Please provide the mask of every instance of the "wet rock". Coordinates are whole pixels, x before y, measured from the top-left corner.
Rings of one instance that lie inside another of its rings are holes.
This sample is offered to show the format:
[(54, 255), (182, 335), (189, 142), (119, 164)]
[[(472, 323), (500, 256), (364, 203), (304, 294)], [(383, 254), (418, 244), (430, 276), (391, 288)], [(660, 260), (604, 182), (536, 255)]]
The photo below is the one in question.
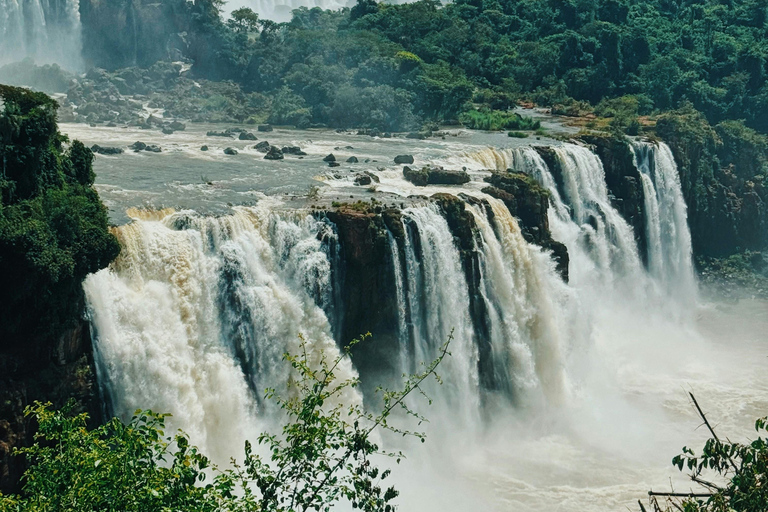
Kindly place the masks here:
[(361, 186), (366, 186), (371, 184), (372, 180), (370, 176), (366, 174), (360, 174), (355, 177), (355, 184)]
[(205, 136), (214, 137), (224, 137), (231, 138), (233, 134), (229, 131), (220, 132), (212, 131), (208, 131)]
[(414, 159), (412, 155), (399, 155), (394, 158), (394, 163), (399, 165), (402, 164), (412, 164), (414, 163)]
[(168, 125), (170, 129), (174, 130), (175, 131), (183, 131), (186, 129), (186, 125), (178, 121), (173, 121)]
[(264, 159), (269, 160), (280, 160), (284, 159), (283, 153), (280, 149), (275, 146), (271, 146), (268, 151), (264, 157)]
[(148, 145), (140, 141), (138, 141), (128, 147), (131, 149), (135, 151), (141, 151), (146, 149), (147, 146)]
[(143, 149), (146, 151), (155, 153), (159, 153), (162, 151), (160, 146), (154, 145), (148, 145)]
[(358, 160), (355, 156), (351, 156), (345, 161), (348, 163), (356, 163), (360, 162)]
[(332, 162), (328, 162), (330, 168), (331, 167), (339, 167), (341, 164), (337, 162), (333, 161)]
[(426, 166), (418, 170), (405, 166), (403, 170), (403, 174), (406, 179), (417, 186), (436, 185), (458, 185), (468, 183), (471, 179), (466, 171), (447, 170), (437, 166)]
[(164, 127), (162, 130), (163, 135), (164, 134), (169, 135), (175, 133), (173, 132), (175, 131), (168, 127)]
[(268, 124), (264, 125), (259, 125), (256, 129), (260, 132), (272, 132), (273, 130), (272, 126)]
[(115, 147), (105, 147), (97, 145), (93, 145), (91, 148), (92, 152), (103, 155), (117, 155), (123, 153), (123, 149)]
[(288, 154), (298, 156), (305, 156), (308, 154), (303, 151), (302, 151), (300, 147), (296, 146), (287, 146), (282, 148), (282, 153), (284, 154)]
[(239, 140), (252, 141), (258, 140), (256, 136), (253, 133), (244, 131), (239, 133)]
[(238, 154), (238, 151), (236, 149), (229, 147), (228, 147), (224, 149), (224, 154), (228, 155), (233, 156)]
[(335, 162), (336, 160), (335, 156), (332, 154), (330, 154), (323, 158), (323, 161), (328, 162)]
[(201, 147), (201, 151), (208, 151), (209, 149), (207, 145), (205, 145)]
[(254, 149), (263, 153), (267, 153), (269, 150), (271, 146), (268, 141), (263, 141), (261, 142), (260, 142), (254, 146)]

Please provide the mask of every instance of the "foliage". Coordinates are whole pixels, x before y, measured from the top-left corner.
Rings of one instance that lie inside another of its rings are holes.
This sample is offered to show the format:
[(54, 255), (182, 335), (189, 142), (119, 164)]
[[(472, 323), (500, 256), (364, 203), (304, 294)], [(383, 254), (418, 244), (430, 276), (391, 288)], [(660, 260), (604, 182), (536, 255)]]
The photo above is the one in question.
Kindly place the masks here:
[[(294, 79), (297, 66), (303, 66), (306, 74), (329, 84), (329, 91), (341, 85), (356, 88), (391, 86), (410, 106), (401, 110), (422, 117), (421, 121), (457, 119), (473, 97), (491, 109), (505, 110), (522, 99), (572, 112), (586, 112), (588, 103), (609, 110), (620, 105), (613, 128), (632, 132), (638, 127), (631, 116), (674, 110), (689, 102), (712, 124), (743, 118), (745, 125), (762, 133), (768, 132), (768, 13), (763, 0), (693, 0), (598, 0), (591, 2), (572, 0), (458, 0), (444, 4), (434, 0), (421, 0), (395, 5), (359, 0), (353, 8), (336, 11), (302, 8), (295, 10), (289, 24), (258, 19), (254, 12), (239, 8), (227, 23), (220, 18), (220, 2), (170, 0), (164, 3), (162, 25), (156, 41), (141, 41), (142, 58), (167, 52), (168, 30), (187, 33), (189, 44), (182, 48), (198, 78), (236, 81), (245, 91), (271, 95), (286, 86), (303, 98), (311, 113), (310, 123), (333, 124), (337, 121), (329, 116), (333, 97)], [(123, 61), (135, 51), (132, 40), (126, 42)], [(106, 55), (98, 65), (112, 67), (116, 59)], [(151, 34), (157, 20), (148, 20), (144, 33)], [(103, 36), (111, 42), (111, 25)], [(636, 100), (637, 109), (622, 104)]]
[(56, 103), (44, 94), (0, 85), (0, 96), (5, 101), (0, 116), (0, 247), (0, 264), (6, 270), (0, 274), (0, 349), (20, 350), (34, 346), (33, 342), (58, 336), (78, 319), (82, 302), (81, 282), (87, 274), (105, 267), (120, 252), (117, 240), (108, 232), (106, 211), (92, 185), (95, 177), (92, 168), (93, 153), (77, 140), (65, 150), (66, 139), (58, 133), (56, 125)]
[[(688, 469), (691, 480), (703, 489), (698, 493), (651, 493), (652, 504), (659, 510), (658, 497), (667, 497), (668, 511), (676, 509), (688, 512), (753, 512), (765, 510), (768, 498), (768, 439), (759, 436), (746, 444), (720, 439), (692, 396), (695, 405), (712, 436), (705, 444), (699, 456), (690, 448), (684, 447), (681, 454), (673, 458), (673, 464), (681, 471)], [(755, 430), (758, 434), (768, 432), (768, 418), (761, 418), (755, 421)], [(712, 480), (725, 480), (725, 484), (717, 484)], [(706, 474), (716, 475), (716, 479)]]
[(530, 118), (525, 118), (514, 112), (493, 111), (485, 109), (482, 110), (472, 110), (463, 114), (459, 117), (459, 121), (469, 128), (473, 129), (494, 131), (501, 130), (536, 130), (540, 128), (540, 122)]
[(0, 509), (4, 512), (34, 512), (112, 510), (130, 511), (165, 510), (197, 512), (214, 511), (286, 511), (328, 510), (339, 501), (349, 501), (354, 508), (370, 512), (391, 512), (398, 491), (384, 484), (391, 472), (377, 468), (373, 458), (380, 455), (399, 461), (403, 454), (383, 451), (373, 440), (374, 432), (390, 431), (400, 435), (412, 435), (424, 441), (424, 433), (402, 430), (391, 421), (400, 409), (420, 422), (427, 421), (408, 407), (405, 399), (431, 377), (440, 380), (435, 370), (448, 353), (448, 341), (432, 363), (423, 365), (419, 373), (406, 378), (401, 391), (382, 391), (382, 408), (378, 414), (367, 412), (358, 403), (344, 403), (344, 397), (359, 385), (358, 378), (342, 379), (336, 374), (347, 362), (352, 347), (370, 335), (352, 342), (341, 355), (330, 361), (325, 353), (315, 363), (308, 354), (306, 342), (302, 337), (300, 354), (284, 356), (295, 375), (288, 397), (278, 396), (275, 390), (267, 390), (267, 397), (275, 400), (285, 415), (285, 424), (280, 433), (264, 433), (257, 438), (268, 458), (260, 456), (247, 441), (244, 460), (225, 470), (216, 467), (190, 443), (187, 435), (180, 431), (171, 437), (165, 434), (165, 415), (140, 410), (127, 425), (116, 419), (90, 431), (86, 427), (86, 414), (71, 416), (69, 410), (53, 411), (48, 404), (39, 404), (27, 409), (27, 414), (40, 424), (32, 447), (20, 450), (32, 463), (23, 478), (24, 486), (22, 496), (0, 496)]

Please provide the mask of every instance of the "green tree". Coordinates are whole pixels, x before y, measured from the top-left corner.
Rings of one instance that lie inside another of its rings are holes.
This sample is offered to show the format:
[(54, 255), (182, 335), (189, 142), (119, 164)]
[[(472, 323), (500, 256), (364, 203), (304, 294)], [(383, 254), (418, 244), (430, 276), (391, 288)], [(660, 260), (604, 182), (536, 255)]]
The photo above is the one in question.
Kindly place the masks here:
[(256, 31), (260, 25), (261, 22), (258, 14), (248, 7), (242, 7), (232, 12), (230, 20), (228, 20), (228, 25), (235, 30), (239, 32), (249, 32)]

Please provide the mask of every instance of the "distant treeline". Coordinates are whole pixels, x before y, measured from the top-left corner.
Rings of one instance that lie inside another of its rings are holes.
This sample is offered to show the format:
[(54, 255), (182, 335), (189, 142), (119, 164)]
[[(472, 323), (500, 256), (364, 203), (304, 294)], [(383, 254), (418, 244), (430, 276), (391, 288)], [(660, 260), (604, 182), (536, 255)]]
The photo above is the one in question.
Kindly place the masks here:
[[(234, 18), (223, 20), (220, 0), (171, 0), (163, 4), (164, 13), (141, 13), (141, 9), (157, 9), (158, 3), (115, 13), (101, 12), (86, 0), (80, 8), (91, 11), (84, 19), (90, 62), (103, 67), (132, 64), (147, 66), (174, 51), (194, 60), (194, 73), (203, 79), (235, 81), (247, 91), (280, 98), (281, 107), (273, 113), (273, 122), (373, 125), (383, 129), (405, 128), (429, 120), (453, 120), (473, 102), (501, 110), (524, 98), (577, 113), (602, 100), (627, 96), (640, 115), (673, 109), (688, 101), (714, 124), (727, 119), (741, 119), (757, 131), (768, 132), (768, 88), (765, 84), (768, 50), (768, 8), (763, 0), (458, 0), (443, 6), (436, 0), (422, 0), (397, 6), (362, 0), (354, 7), (335, 12), (300, 8), (289, 23), (277, 24), (245, 10), (236, 10)], [(111, 40), (109, 46), (98, 45), (99, 28), (88, 25), (115, 23), (111, 16), (160, 24), (183, 32), (183, 37), (163, 31), (135, 30), (141, 39)], [(120, 0), (102, 9), (125, 10)]]

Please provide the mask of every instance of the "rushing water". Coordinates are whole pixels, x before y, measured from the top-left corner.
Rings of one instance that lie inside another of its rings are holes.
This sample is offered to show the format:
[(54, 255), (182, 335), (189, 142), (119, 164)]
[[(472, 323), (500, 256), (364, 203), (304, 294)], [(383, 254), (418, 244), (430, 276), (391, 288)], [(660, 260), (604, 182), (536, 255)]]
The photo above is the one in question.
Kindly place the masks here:
[(30, 57), (39, 63), (57, 63), (72, 69), (80, 69), (81, 38), (81, 31), (79, 11), (79, 0), (0, 0), (0, 65)]
[[(396, 471), (404, 510), (613, 510), (633, 505), (651, 487), (664, 488), (675, 475), (668, 462), (680, 447), (702, 441), (695, 417), (685, 397), (691, 389), (732, 438), (746, 433), (749, 422), (768, 406), (759, 363), (768, 353), (761, 334), (768, 323), (765, 304), (753, 303), (738, 307), (697, 304), (685, 207), (671, 154), (664, 144), (632, 142), (643, 183), (648, 258), (640, 257), (632, 228), (613, 206), (601, 162), (586, 146), (548, 141), (559, 164), (557, 174), (529, 144), (459, 133), (445, 141), (382, 140), (323, 132), (278, 131), (268, 139), (302, 146), (308, 157), (268, 163), (241, 142), (238, 157), (223, 157), (217, 147), (203, 155), (199, 132), (164, 137), (162, 155), (129, 154), (97, 158), (98, 186), (112, 208), (112, 219), (127, 223), (114, 229), (124, 250), (110, 268), (89, 277), (85, 286), (94, 327), (99, 372), (112, 412), (124, 417), (140, 406), (174, 413), (172, 425), (183, 427), (198, 445), (219, 460), (241, 453), (242, 442), (266, 427), (276, 414), (262, 397), (266, 386), (284, 390), (289, 376), (279, 361), (283, 351), (297, 351), (301, 333), (313, 354), (337, 354), (343, 309), (336, 280), (344, 272), (337, 226), (304, 208), (293, 197), (319, 178), (324, 184), (316, 201), (376, 197), (402, 206), (402, 237), (386, 233), (386, 256), (393, 287), (398, 375), (434, 358), (442, 342), (453, 332), (452, 353), (441, 369), (445, 384), (427, 389), (436, 401), (426, 413), (431, 420), (427, 446), (404, 446), (412, 458)], [(568, 246), (571, 282), (562, 281), (548, 252), (527, 242), (505, 204), (482, 193), (489, 171), (509, 168), (530, 174), (551, 192), (549, 222), (553, 237)], [(414, 187), (390, 161), (396, 153), (413, 153), (419, 162), (467, 168), (473, 181), (463, 186)], [(472, 195), (466, 206), (477, 227), (471, 250), (462, 252), (438, 206), (410, 196), (437, 192)], [(129, 144), (137, 135), (124, 129), (103, 133), (77, 127), (95, 143)], [(362, 163), (328, 171), (320, 161), (329, 151), (342, 158), (355, 154)], [(353, 178), (360, 169), (374, 173), (381, 181), (369, 187), (355, 187)], [(212, 177), (188, 185), (202, 169)], [(132, 204), (156, 209), (120, 211)], [(358, 371), (349, 364), (342, 372), (351, 377)], [(362, 397), (354, 393), (344, 399), (357, 403)]]

